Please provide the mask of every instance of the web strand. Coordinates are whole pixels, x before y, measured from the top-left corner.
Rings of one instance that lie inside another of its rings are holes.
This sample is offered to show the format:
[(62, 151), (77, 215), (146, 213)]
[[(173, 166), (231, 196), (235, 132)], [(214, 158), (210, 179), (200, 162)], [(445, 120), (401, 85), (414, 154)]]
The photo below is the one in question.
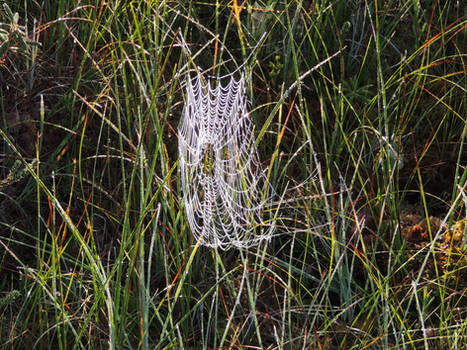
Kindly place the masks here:
[(186, 88), (186, 100), (183, 112), (183, 119), (179, 127), (179, 147), (181, 176), (185, 210), (194, 238), (206, 246), (219, 248), (225, 250), (233, 247), (244, 248), (256, 245), (263, 240), (269, 239), (274, 231), (271, 212), (264, 209), (271, 200), (271, 190), (258, 161), (252, 125), (247, 108), (245, 76), (243, 75), (237, 80), (231, 77), (227, 84), (223, 85), (216, 78), (214, 87), (210, 86), (214, 79), (203, 82), (202, 75), (198, 74), (194, 77), (188, 76)]

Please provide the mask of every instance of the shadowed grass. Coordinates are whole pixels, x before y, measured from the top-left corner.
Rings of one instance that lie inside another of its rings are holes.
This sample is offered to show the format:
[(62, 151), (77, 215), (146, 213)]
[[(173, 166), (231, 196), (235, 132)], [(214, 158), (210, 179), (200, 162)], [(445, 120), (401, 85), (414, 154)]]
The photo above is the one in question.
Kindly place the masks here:
[[(53, 2), (10, 1), (1, 9), (0, 94), (0, 299), (0, 348), (77, 349), (147, 349), (247, 347), (277, 349), (302, 348), (389, 349), (460, 348), (466, 336), (466, 167), (465, 37), (467, 20), (461, 6), (455, 1), (317, 1), (175, 2), (153, 1), (114, 2), (61, 0)], [(276, 234), (270, 242), (248, 250), (219, 251), (203, 247), (193, 240), (183, 208), (178, 165), (177, 130), (184, 99), (182, 82), (188, 67), (177, 33), (182, 32), (191, 52), (187, 59), (216, 77), (229, 73), (242, 64), (266, 31), (266, 36), (245, 68), (252, 72), (247, 94), (261, 160), (277, 195), (271, 210), (276, 210)]]

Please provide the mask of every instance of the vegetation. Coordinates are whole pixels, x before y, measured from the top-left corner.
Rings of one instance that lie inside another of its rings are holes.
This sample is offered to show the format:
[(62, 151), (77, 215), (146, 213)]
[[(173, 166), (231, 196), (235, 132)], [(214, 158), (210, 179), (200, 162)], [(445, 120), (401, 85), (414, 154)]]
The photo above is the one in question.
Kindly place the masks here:
[[(467, 339), (467, 239), (466, 64), (467, 16), (461, 1), (342, 0), (290, 1), (269, 0), (193, 1), (0, 0), (0, 349), (171, 349), (176, 348), (359, 349), (460, 349)], [(193, 62), (213, 76), (227, 75), (246, 61), (245, 69), (252, 72), (247, 95), (262, 163), (277, 194), (276, 236), (254, 248), (222, 251), (204, 247), (194, 241), (183, 208), (177, 150), (177, 130), (184, 101), (184, 75)], [(179, 39), (182, 32), (191, 53), (182, 50)]]

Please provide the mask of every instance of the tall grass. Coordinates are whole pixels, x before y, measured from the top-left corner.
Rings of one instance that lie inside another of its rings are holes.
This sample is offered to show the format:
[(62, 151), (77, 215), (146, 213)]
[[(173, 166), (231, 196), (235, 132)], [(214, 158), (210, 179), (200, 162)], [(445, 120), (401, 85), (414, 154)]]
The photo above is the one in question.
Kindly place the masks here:
[[(260, 1), (204, 2), (60, 0), (56, 1), (8, 1), (0, 14), (2, 28), (0, 64), (1, 103), (0, 198), (0, 348), (77, 349), (261, 348), (364, 349), (460, 349), (466, 338), (466, 218), (467, 214), (466, 87), (465, 53), (467, 19), (458, 1)], [(183, 207), (178, 169), (177, 130), (184, 99), (183, 81), (188, 59), (217, 77), (233, 71), (245, 61), (264, 32), (266, 36), (245, 68), (252, 72), (248, 96), (263, 164), (276, 191), (277, 233), (271, 241), (250, 249), (222, 251), (207, 248), (193, 240)], [(182, 32), (192, 53), (184, 52), (177, 37)]]

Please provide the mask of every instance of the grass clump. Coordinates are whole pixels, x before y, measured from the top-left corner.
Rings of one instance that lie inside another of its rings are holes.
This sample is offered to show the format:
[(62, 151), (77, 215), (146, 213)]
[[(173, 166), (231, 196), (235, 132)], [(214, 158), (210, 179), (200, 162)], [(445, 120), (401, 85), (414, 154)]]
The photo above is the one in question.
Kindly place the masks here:
[[(130, 2), (61, 0), (53, 2), (2, 1), (0, 16), (0, 318), (0, 348), (77, 349), (144, 349), (250, 347), (276, 349), (300, 348), (391, 349), (460, 349), (466, 338), (466, 218), (467, 214), (466, 89), (465, 52), (467, 19), (458, 1), (316, 1), (174, 2), (139, 0)], [(222, 76), (242, 65), (265, 32), (266, 35), (246, 67), (251, 73), (248, 89), (249, 107), (260, 157), (275, 190), (276, 232), (271, 241), (250, 249), (220, 251), (203, 247), (193, 240), (183, 206), (178, 166), (177, 129), (182, 113), (186, 55), (178, 40), (181, 31), (191, 52), (187, 58), (213, 76)]]

